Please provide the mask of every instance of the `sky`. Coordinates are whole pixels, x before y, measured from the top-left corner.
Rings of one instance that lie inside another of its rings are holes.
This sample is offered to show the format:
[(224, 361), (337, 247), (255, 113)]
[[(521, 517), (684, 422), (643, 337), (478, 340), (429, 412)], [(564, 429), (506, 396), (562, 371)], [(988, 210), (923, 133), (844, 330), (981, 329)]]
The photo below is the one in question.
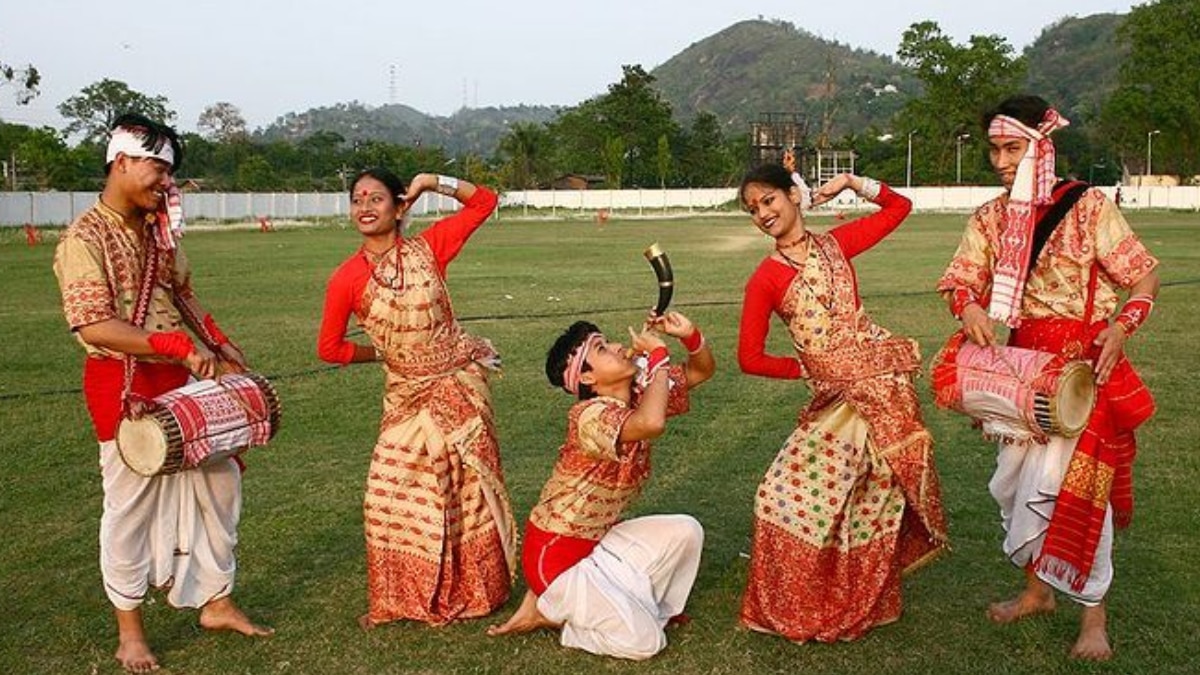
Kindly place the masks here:
[(230, 102), (240, 110), (251, 129), (267, 126), (284, 114), (353, 101), (373, 107), (398, 102), (432, 115), (448, 115), (465, 106), (574, 105), (602, 93), (621, 78), (621, 65), (640, 64), (649, 72), (692, 44), (746, 19), (780, 19), (823, 38), (893, 56), (907, 26), (931, 19), (959, 45), (973, 35), (998, 34), (1019, 50), (1032, 43), (1045, 27), (1064, 17), (1128, 12), (1136, 2), (1117, 0), (1005, 0), (1003, 18), (997, 18), (998, 4), (968, 0), (852, 0), (844, 4), (823, 0), (649, 0), (551, 1), (453, 0), (448, 2), (292, 0), (196, 0), (132, 5), (83, 0), (5, 0), (0, 15), (0, 62), (14, 66), (35, 65), (42, 75), (41, 94), (28, 105), (18, 106), (8, 87), (0, 88), (0, 121), (62, 128), (56, 106), (102, 78), (117, 79), (142, 94), (166, 96), (181, 131), (194, 131), (201, 111), (217, 102)]

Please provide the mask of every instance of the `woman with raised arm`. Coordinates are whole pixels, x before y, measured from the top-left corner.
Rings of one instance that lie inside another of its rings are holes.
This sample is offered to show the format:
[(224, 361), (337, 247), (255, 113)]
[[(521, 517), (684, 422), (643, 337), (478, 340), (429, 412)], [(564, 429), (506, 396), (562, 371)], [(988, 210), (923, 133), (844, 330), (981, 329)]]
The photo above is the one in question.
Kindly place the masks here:
[[(930, 435), (924, 426), (912, 380), (921, 363), (916, 341), (896, 337), (872, 321), (862, 307), (851, 259), (875, 245), (898, 226), (911, 210), (911, 202), (875, 180), (842, 173), (815, 191), (811, 203), (818, 206), (848, 188), (881, 207), (878, 212), (820, 234), (806, 230), (802, 209), (806, 191), (782, 165), (763, 165), (744, 176), (738, 196), (756, 228), (773, 239), (774, 247), (746, 283), (738, 350), (742, 372), (773, 378), (806, 380), (813, 395), (757, 490), (749, 576), (739, 619), (744, 626), (799, 642), (853, 640), (874, 627), (897, 620), (901, 611), (900, 574), (927, 561), (946, 547), (946, 530)], [(772, 313), (783, 319), (797, 354), (793, 356), (773, 356), (764, 351)]]
[[(466, 334), (455, 319), (446, 285), (447, 266), (496, 207), (495, 193), (461, 179), (425, 173), (416, 175), (407, 186), (391, 172), (377, 167), (360, 173), (351, 186), (351, 219), (362, 236), (362, 246), (334, 272), (328, 284), (318, 349), (321, 359), (338, 364), (379, 360), (386, 374), (383, 416), (368, 475), (364, 502), (369, 610), (359, 621), (364, 628), (405, 618), (435, 625), (490, 614), (507, 600), (515, 567), (515, 525), (502, 473), (487, 372), (499, 366), (499, 358), (489, 341)], [(426, 190), (457, 198), (463, 208), (413, 237), (403, 237), (402, 219)], [(370, 340), (370, 345), (346, 340), (347, 321), (352, 313)]]

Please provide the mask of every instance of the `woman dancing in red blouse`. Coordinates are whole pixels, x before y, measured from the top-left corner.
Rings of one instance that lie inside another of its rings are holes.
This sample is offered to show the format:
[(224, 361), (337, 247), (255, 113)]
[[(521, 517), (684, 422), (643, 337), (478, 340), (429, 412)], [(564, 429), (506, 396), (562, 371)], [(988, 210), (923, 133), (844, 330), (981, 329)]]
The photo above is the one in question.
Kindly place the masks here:
[[(360, 620), (364, 628), (400, 619), (412, 619), (436, 625), (489, 614), (507, 600), (515, 567), (515, 525), (503, 479), (488, 383), (488, 370), (498, 366), (499, 358), (489, 341), (464, 333), (454, 315), (445, 282), (447, 268), (471, 235), (496, 209), (496, 194), (463, 180), (432, 174), (417, 174), (407, 187), (391, 171), (375, 168), (361, 173), (351, 185), (351, 218), (363, 238), (361, 248), (346, 260), (329, 279), (318, 348), (321, 359), (338, 364), (381, 360), (386, 374), (383, 416), (368, 475), (364, 502), (369, 610)], [(452, 196), (463, 204), (462, 209), (411, 238), (402, 236), (401, 219), (426, 190)], [(368, 345), (346, 341), (347, 320), (352, 313), (372, 343)]]
[[(898, 620), (901, 610), (900, 575), (937, 555), (946, 545), (945, 524), (930, 435), (924, 427), (912, 378), (921, 365), (916, 341), (896, 337), (871, 321), (863, 309), (850, 259), (877, 244), (910, 213), (911, 201), (876, 181), (848, 174), (835, 177), (816, 191), (811, 201), (818, 206), (848, 188), (881, 207), (878, 212), (822, 234), (806, 231), (801, 205), (804, 193), (783, 166), (765, 164), (744, 177), (738, 196), (757, 228), (774, 239), (775, 250), (758, 266), (746, 285), (738, 348), (739, 364), (745, 373), (783, 379), (806, 379), (813, 396), (757, 489), (749, 578), (740, 613), (742, 625), (799, 642), (853, 640), (876, 626)], [(784, 320), (798, 356), (768, 355), (765, 346), (772, 312)]]

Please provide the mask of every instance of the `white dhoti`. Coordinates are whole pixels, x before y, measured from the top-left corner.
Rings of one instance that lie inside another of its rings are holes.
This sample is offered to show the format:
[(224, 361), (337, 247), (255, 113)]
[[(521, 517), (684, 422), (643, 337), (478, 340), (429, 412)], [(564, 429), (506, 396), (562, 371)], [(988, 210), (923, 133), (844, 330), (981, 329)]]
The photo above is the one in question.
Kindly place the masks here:
[[(1055, 508), (1057, 497), (1077, 440), (1051, 436), (1048, 444), (1030, 443), (1000, 443), (996, 470), (989, 484), (989, 490), (999, 504), (1005, 535), (1002, 548), (1014, 565), (1024, 568), (1038, 558)], [(1067, 582), (1046, 574), (1038, 574), (1039, 578), (1084, 605), (1093, 606), (1102, 601), (1113, 579), (1111, 554), (1113, 537), (1112, 509), (1109, 505), (1091, 570), (1082, 591), (1074, 591)]]
[(136, 610), (150, 587), (170, 587), (166, 598), (172, 606), (196, 608), (231, 593), (236, 569), (235, 551), (241, 500), (240, 470), (232, 459), (168, 475), (145, 477), (131, 471), (121, 459), (114, 441), (100, 442), (100, 464), (103, 481), (104, 501), (100, 527), (100, 563), (106, 593), (117, 610)]
[(556, 578), (539, 598), (538, 609), (549, 620), (562, 624), (560, 644), (597, 654), (637, 660), (649, 658), (665, 648), (667, 642), (664, 629), (669, 620), (683, 611), (698, 570), (703, 541), (703, 529), (695, 519), (686, 515), (657, 515), (637, 518), (619, 523), (606, 533), (591, 554)]

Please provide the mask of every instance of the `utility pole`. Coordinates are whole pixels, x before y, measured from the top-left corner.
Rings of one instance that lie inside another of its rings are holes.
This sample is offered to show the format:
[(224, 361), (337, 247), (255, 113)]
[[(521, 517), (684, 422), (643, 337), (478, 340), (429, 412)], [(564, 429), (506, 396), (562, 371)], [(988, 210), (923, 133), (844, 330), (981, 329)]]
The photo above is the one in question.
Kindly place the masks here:
[(907, 140), (906, 174), (906, 188), (911, 188), (912, 184), (912, 136), (918, 132), (913, 130), (908, 133)]

